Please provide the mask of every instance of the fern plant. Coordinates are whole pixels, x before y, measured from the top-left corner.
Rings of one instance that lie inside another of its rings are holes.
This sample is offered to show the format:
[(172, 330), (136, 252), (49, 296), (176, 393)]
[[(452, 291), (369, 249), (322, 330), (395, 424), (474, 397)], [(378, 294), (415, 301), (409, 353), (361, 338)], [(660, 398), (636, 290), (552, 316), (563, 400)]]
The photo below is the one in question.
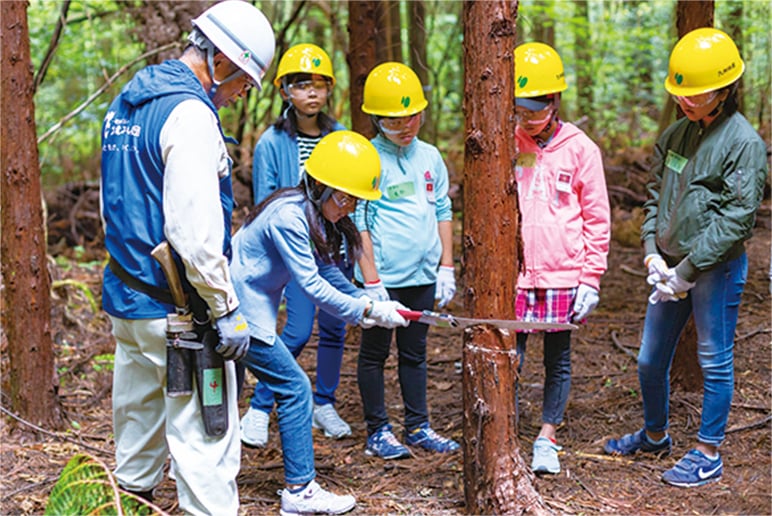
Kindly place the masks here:
[(85, 454), (77, 454), (68, 462), (49, 496), (45, 511), (46, 516), (126, 515), (156, 515), (167, 516), (164, 511), (143, 499), (120, 489), (115, 478), (104, 463), (92, 456)]

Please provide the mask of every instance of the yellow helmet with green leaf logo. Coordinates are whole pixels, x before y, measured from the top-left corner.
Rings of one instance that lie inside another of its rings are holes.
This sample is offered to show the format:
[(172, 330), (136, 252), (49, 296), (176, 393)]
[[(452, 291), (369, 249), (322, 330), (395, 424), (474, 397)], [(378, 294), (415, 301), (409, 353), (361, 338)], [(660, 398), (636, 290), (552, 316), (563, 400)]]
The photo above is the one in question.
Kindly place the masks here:
[(284, 53), (278, 64), (276, 76), (273, 82), (277, 87), (281, 84), (281, 80), (284, 76), (297, 73), (304, 73), (320, 75), (330, 78), (332, 86), (336, 85), (331, 60), (327, 53), (321, 48), (313, 44), (304, 43), (293, 46)]
[(428, 104), (420, 80), (413, 70), (404, 64), (396, 62), (386, 62), (375, 67), (368, 75), (364, 86), (363, 103), (361, 108), (363, 112), (372, 115), (388, 117), (406, 117), (423, 111)]
[(516, 78), (515, 83), (515, 98), (531, 98), (561, 92), (567, 89), (563, 64), (561, 58), (553, 48), (546, 44), (537, 42), (523, 44), (516, 47), (514, 52), (515, 56), (514, 62)]
[(744, 72), (745, 65), (733, 40), (726, 33), (714, 28), (699, 28), (688, 33), (681, 38), (672, 50), (670, 57), (668, 75), (663, 85), (670, 94), (678, 96), (692, 96), (720, 89), (737, 81)]
[(381, 171), (380, 159), (377, 151), (372, 143), (368, 139), (356, 132), (345, 130), (331, 132), (320, 140), (305, 163), (305, 171), (317, 181), (329, 187), (346, 193), (361, 199), (376, 200), (382, 196), (379, 187)]

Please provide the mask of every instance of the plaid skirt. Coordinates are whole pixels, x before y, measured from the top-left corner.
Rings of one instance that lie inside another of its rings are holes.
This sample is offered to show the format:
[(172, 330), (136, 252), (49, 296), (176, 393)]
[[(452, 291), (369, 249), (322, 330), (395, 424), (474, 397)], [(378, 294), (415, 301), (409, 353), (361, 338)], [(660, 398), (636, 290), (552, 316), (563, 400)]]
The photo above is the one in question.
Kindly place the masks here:
[[(572, 323), (571, 319), (577, 288), (559, 289), (518, 289), (515, 303), (516, 319), (531, 322), (564, 323)], [(521, 330), (527, 333), (533, 332), (533, 330)]]

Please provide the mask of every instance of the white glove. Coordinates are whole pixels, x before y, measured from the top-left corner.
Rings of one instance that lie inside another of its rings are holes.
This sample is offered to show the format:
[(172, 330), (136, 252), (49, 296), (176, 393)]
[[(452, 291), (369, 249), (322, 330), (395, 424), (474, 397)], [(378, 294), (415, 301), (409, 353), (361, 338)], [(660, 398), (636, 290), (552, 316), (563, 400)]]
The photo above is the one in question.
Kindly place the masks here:
[(599, 293), (597, 289), (584, 284), (579, 284), (576, 295), (573, 308), (574, 314), (571, 321), (577, 322), (586, 318), (597, 306), (599, 302)]
[(689, 282), (679, 277), (676, 273), (674, 269), (670, 269), (670, 272), (666, 281), (661, 281), (656, 284), (656, 288), (665, 294), (682, 299), (686, 297), (686, 293), (695, 286), (695, 283)]
[(378, 301), (387, 301), (391, 299), (386, 289), (380, 279), (373, 282), (369, 282), (364, 284), (364, 290), (368, 297), (373, 300)]
[(410, 310), (406, 307), (397, 301), (373, 301), (372, 308), (369, 314), (362, 319), (364, 323), (367, 319), (371, 319), (375, 325), (391, 329), (401, 326), (406, 327), (410, 323), (404, 317), (397, 312), (397, 310)]
[(661, 281), (666, 281), (668, 278), (667, 274), (669, 270), (667, 264), (661, 256), (656, 253), (648, 254), (644, 259), (644, 264), (648, 270), (647, 284), (653, 285)]
[(654, 305), (660, 302), (669, 302), (678, 301), (679, 299), (678, 297), (664, 293), (658, 288), (654, 288), (651, 294), (648, 299), (649, 303)]
[(455, 272), (454, 267), (448, 266), (440, 266), (438, 271), (436, 287), (435, 299), (439, 300), (438, 308), (444, 308), (451, 300), (455, 294), (456, 286), (454, 274)]

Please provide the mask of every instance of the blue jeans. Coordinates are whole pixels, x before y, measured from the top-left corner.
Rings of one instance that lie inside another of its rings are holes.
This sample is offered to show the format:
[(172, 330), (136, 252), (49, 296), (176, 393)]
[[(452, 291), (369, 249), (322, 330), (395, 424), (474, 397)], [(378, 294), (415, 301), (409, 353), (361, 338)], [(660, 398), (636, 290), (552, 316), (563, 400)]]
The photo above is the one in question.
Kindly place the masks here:
[(304, 484), (315, 478), (314, 455), (312, 432), (312, 413), (313, 409), (310, 380), (280, 337), (277, 337), (273, 346), (251, 337), (248, 354), (241, 361), (257, 378), (262, 385), (266, 385), (274, 395), (277, 403), (278, 424), (281, 440), (286, 484)]
[[(398, 353), (398, 374), (404, 408), (404, 428), (409, 431), (428, 421), (427, 398), (426, 338), (428, 331), (428, 325), (413, 322), (407, 327), (396, 328), (396, 337)], [(362, 331), (360, 350), (358, 361), (357, 376), (368, 436), (373, 434), (389, 422), (385, 401), (384, 364), (389, 356), (393, 330), (378, 327)], [(398, 301), (414, 310), (432, 309), (434, 304), (435, 283), (427, 286), (387, 289), (391, 299)]]
[[(306, 297), (296, 281), (291, 280), (286, 287), (284, 295), (286, 302), (287, 319), (281, 335), (282, 340), (294, 357), (299, 356), (312, 335), (314, 319), (317, 315), (319, 332), (319, 340), (317, 352), (316, 391), (313, 396), (316, 405), (335, 404), (335, 392), (339, 384), (346, 331), (346, 322), (322, 310), (317, 310), (316, 306)], [(265, 384), (258, 383), (255, 387), (250, 403), (251, 407), (268, 413), (272, 411), (274, 403), (273, 394)], [(342, 261), (338, 263), (338, 267), (347, 279), (353, 276), (353, 266)]]
[(655, 305), (648, 304), (638, 362), (638, 372), (642, 395), (645, 427), (650, 432), (664, 432), (668, 427), (669, 405), (669, 385), (670, 369), (679, 337), (690, 315), (694, 316), (698, 342), (697, 347), (698, 359), (704, 379), (703, 405), (698, 440), (707, 444), (717, 446), (723, 442), (734, 389), (733, 349), (735, 332), (741, 296), (747, 277), (747, 255), (743, 255), (733, 260), (722, 263), (701, 274), (685, 299), (674, 302), (661, 302)]
[[(543, 363), (545, 370), (542, 411), (542, 422), (558, 426), (563, 420), (565, 409), (568, 399), (571, 385), (570, 332), (565, 330), (560, 332), (544, 332), (543, 337)], [(528, 333), (517, 333), (517, 351), (519, 360), (518, 371), (519, 377), (524, 361)]]

